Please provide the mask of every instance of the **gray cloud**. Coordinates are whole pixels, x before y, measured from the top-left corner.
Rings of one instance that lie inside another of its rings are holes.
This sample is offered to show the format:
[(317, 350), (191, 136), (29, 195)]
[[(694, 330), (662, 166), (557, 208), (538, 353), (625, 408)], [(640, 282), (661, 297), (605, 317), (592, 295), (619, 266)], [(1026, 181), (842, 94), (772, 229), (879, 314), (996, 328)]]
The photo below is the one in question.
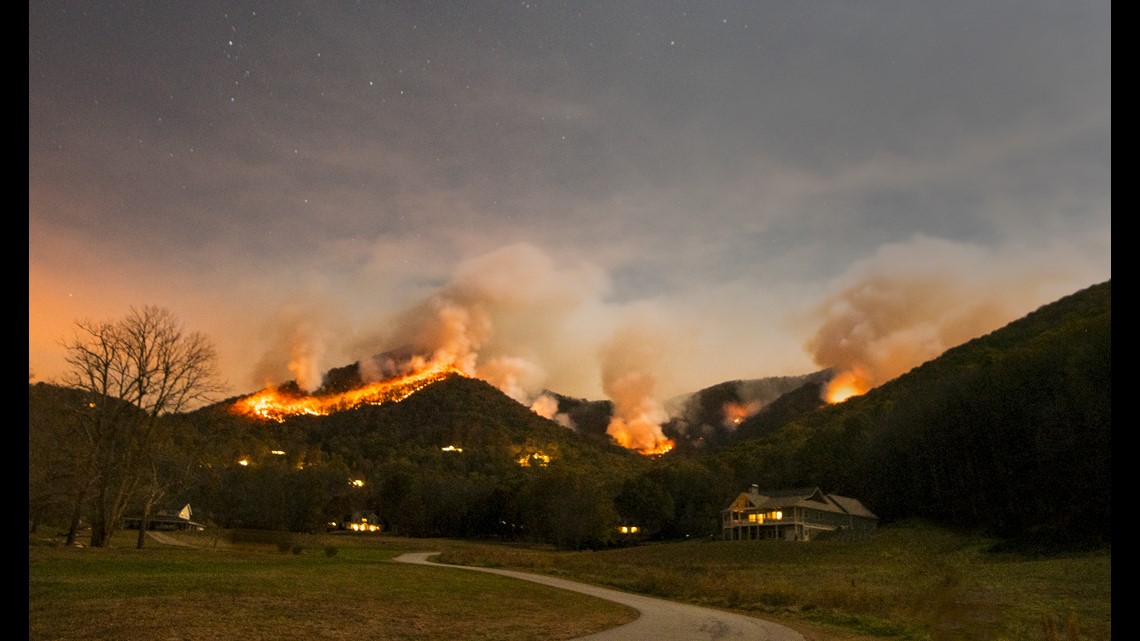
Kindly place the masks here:
[[(883, 300), (906, 295), (917, 315), (925, 289), (906, 277), (946, 271), (939, 284), (980, 306), (997, 286), (1016, 287), (1022, 295), (1002, 313), (1016, 313), (1111, 276), (1110, 3), (1019, 2), (806, 4), (643, 2), (602, 5), (532, 3), (354, 5), (196, 3), (192, 6), (102, 5), (52, 0), (29, 6), (29, 367), (48, 379), (62, 367), (57, 341), (77, 317), (113, 317), (138, 304), (161, 304), (214, 338), (235, 394), (270, 377), (306, 377), (450, 326), (440, 320), (444, 310), (461, 310), (486, 333), (459, 334), (481, 369), (519, 397), (544, 387), (579, 396), (599, 397), (615, 384), (597, 350), (638, 310), (651, 309), (663, 344), (650, 371), (657, 400), (727, 379), (805, 373), (821, 366), (823, 344), (804, 349), (813, 336), (843, 334), (838, 317), (812, 311), (845, 300), (870, 318), (872, 309), (844, 289), (872, 278)], [(907, 336), (918, 345), (936, 346), (938, 319), (916, 317)], [(930, 269), (915, 270), (910, 261), (926, 251)]]

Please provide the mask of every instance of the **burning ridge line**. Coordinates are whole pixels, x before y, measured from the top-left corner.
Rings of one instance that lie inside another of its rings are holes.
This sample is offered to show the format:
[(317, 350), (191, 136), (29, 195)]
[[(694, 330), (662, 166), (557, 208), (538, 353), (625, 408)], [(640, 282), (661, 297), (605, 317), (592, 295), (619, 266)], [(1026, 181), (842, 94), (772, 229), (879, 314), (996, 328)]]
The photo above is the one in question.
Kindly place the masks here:
[(452, 375), (466, 375), (453, 366), (436, 366), (419, 372), (365, 385), (359, 388), (325, 396), (294, 396), (282, 394), (273, 389), (267, 389), (235, 402), (231, 409), (235, 413), (274, 421), (281, 423), (291, 416), (306, 415), (321, 416), (352, 409), (364, 405), (380, 405), (384, 403), (399, 402), (426, 387)]

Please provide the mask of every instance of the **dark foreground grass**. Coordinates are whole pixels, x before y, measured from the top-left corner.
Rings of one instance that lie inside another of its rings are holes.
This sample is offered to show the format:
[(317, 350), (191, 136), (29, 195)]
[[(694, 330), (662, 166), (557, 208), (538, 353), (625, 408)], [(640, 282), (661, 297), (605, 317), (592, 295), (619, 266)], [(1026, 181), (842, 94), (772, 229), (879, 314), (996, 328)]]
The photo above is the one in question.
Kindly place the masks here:
[(55, 545), (29, 545), (29, 641), (101, 640), (132, 641), (326, 640), (433, 641), (526, 641), (570, 639), (632, 620), (637, 612), (619, 605), (490, 574), (392, 563), (388, 560), (402, 551), (430, 549), (434, 542), (336, 537), (311, 538), (287, 547), (215, 545), (213, 538), (197, 537), (198, 548), (166, 546), (151, 541), (143, 550), (134, 550), (124, 537), (108, 549), (68, 548)]
[(1108, 641), (1111, 637), (1111, 555), (1109, 551), (1064, 556), (1034, 557), (991, 553), (993, 541), (916, 524), (883, 528), (871, 541), (815, 541), (807, 544), (781, 541), (703, 541), (639, 546), (601, 552), (560, 553), (501, 547), (476, 548), (460, 545), (448, 550), (441, 559), (457, 563), (507, 567), (556, 575), (665, 598), (733, 610), (783, 623), (814, 639), (893, 639), (946, 641)]
[(993, 541), (915, 524), (884, 528), (869, 542), (815, 541), (810, 543), (697, 541), (647, 545), (596, 552), (564, 552), (530, 547), (371, 536), (297, 537), (284, 544), (231, 544), (229, 536), (179, 534), (179, 542), (199, 546), (189, 549), (149, 543), (143, 551), (133, 549), (133, 536), (108, 549), (69, 549), (47, 544), (29, 544), (29, 640), (112, 639), (120, 641), (175, 641), (328, 639), (552, 641), (569, 639), (631, 620), (633, 611), (578, 595), (488, 574), (390, 563), (389, 558), (406, 551), (440, 550), (444, 561), (546, 573), (645, 594), (740, 612), (783, 623), (802, 632), (809, 641), (1108, 641), (1111, 637), (1111, 555), (1108, 551), (1067, 556), (1033, 557), (990, 553)]

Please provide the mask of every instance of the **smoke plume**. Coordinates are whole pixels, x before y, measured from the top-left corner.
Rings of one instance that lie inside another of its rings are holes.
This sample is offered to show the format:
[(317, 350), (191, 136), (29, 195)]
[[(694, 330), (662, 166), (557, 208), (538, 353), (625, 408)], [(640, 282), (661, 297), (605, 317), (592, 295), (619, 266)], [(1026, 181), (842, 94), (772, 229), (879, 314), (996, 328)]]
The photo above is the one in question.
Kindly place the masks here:
[(660, 427), (669, 417), (659, 397), (660, 366), (667, 337), (658, 328), (641, 321), (628, 323), (618, 328), (609, 340), (600, 347), (603, 389), (613, 403), (614, 413), (606, 432), (624, 447), (645, 452), (666, 451), (673, 446)]
[(608, 283), (602, 271), (588, 265), (558, 266), (551, 258), (531, 245), (516, 243), (460, 264), (451, 280), (425, 300), (396, 319), (393, 330), (358, 349), (382, 353), (383, 357), (361, 360), (361, 371), (373, 379), (385, 378), (432, 365), (449, 365), (489, 382), (519, 402), (530, 403), (551, 379), (546, 363), (556, 364), (559, 372), (578, 372), (583, 366), (575, 341), (590, 340), (598, 325), (595, 318)]
[[(853, 267), (835, 290), (816, 308), (819, 329), (805, 346), (817, 364), (835, 370), (835, 377), (824, 393), (831, 402), (862, 393), (900, 375), (958, 345), (997, 329), (1053, 298), (1041, 291), (1059, 288), (1046, 277), (1051, 272), (1016, 256), (992, 254), (978, 247), (918, 236), (910, 242), (884, 246), (875, 256)], [(1066, 281), (1060, 291), (1070, 286)]]
[[(268, 385), (272, 381), (280, 381), (286, 371), (300, 389), (311, 392), (321, 386), (331, 345), (336, 334), (337, 326), (310, 307), (292, 304), (277, 310), (263, 329), (270, 338), (270, 347), (255, 368), (255, 383)], [(284, 364), (279, 360), (283, 353), (286, 357)]]
[(542, 393), (530, 404), (530, 409), (537, 414), (543, 417), (554, 421), (570, 429), (577, 429), (568, 414), (558, 412), (559, 406), (559, 401), (553, 396), (548, 393)]

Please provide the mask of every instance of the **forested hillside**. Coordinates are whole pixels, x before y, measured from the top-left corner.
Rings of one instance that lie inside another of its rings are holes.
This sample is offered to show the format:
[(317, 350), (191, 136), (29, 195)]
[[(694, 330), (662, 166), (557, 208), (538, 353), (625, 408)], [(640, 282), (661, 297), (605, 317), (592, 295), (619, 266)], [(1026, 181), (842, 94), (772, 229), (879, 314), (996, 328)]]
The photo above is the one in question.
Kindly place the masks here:
[[(196, 518), (223, 527), (317, 531), (355, 512), (371, 512), (394, 534), (544, 541), (569, 549), (627, 543), (618, 526), (638, 525), (640, 540), (716, 536), (720, 510), (740, 491), (754, 483), (766, 488), (813, 486), (859, 499), (885, 522), (914, 517), (985, 531), (1001, 537), (1080, 545), (1109, 544), (1111, 511), (1111, 292), (1109, 281), (1068, 296), (992, 333), (961, 345), (864, 395), (833, 406), (818, 400), (824, 372), (764, 384), (788, 390), (733, 428), (725, 423), (724, 403), (742, 401), (737, 381), (710, 388), (690, 402), (687, 429), (719, 422), (712, 443), (693, 440), (663, 456), (646, 457), (609, 442), (603, 431), (611, 408), (609, 402), (558, 397), (560, 408), (578, 429), (543, 418), (481, 380), (452, 375), (401, 400), (318, 416), (296, 415), (279, 422), (233, 413), (234, 398), (196, 411), (163, 417), (160, 474), (137, 485), (171, 505), (193, 504)], [(84, 470), (72, 463), (84, 460), (81, 421), (90, 401), (59, 387), (40, 383), (29, 386), (29, 504), (31, 524), (65, 522), (83, 509)]]
[(196, 412), (189, 420), (219, 443), (230, 441), (227, 457), (248, 459), (249, 465), (224, 464), (211, 474), (212, 481), (195, 489), (193, 498), (224, 526), (311, 530), (356, 511), (374, 511), (387, 531), (411, 535), (548, 540), (569, 547), (603, 544), (616, 519), (611, 499), (622, 478), (647, 462), (643, 457), (610, 443), (588, 438), (530, 411), (484, 381), (454, 375), (399, 402), (358, 408), (325, 416), (294, 416), (280, 423), (233, 415), (224, 404)]
[(724, 466), (737, 472), (740, 484), (750, 478), (764, 485), (822, 485), (829, 491), (859, 497), (884, 520), (919, 516), (958, 526), (979, 527), (997, 535), (1065, 543), (1096, 544), (1110, 541), (1111, 467), (1111, 285), (1107, 281), (1064, 298), (994, 332), (960, 346), (865, 395), (802, 415), (765, 439), (747, 441), (718, 456)]

